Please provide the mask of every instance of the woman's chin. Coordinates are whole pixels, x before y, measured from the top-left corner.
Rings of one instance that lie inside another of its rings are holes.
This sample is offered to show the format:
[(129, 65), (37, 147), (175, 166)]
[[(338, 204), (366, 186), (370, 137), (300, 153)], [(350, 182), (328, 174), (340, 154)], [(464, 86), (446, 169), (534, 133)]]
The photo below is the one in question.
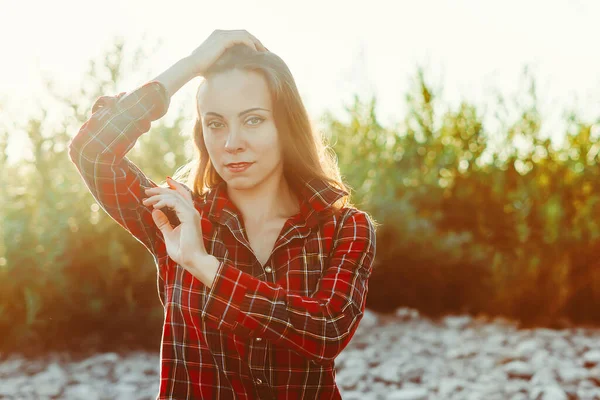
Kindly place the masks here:
[(254, 180), (253, 180), (246, 176), (231, 176), (226, 179), (227, 186), (232, 189), (244, 190), (245, 189), (251, 188), (256, 185), (255, 184)]

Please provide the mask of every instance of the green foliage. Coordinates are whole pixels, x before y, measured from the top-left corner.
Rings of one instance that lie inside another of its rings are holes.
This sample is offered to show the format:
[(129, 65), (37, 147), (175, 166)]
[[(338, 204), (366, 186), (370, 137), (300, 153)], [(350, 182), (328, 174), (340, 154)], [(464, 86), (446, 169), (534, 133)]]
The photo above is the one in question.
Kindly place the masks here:
[[(439, 111), (443, 105), (419, 69), (414, 90), (405, 96), (410, 111), (396, 128), (384, 128), (377, 120), (375, 98), (363, 104), (357, 97), (347, 111), (351, 120), (346, 124), (325, 113), (323, 119), (345, 179), (353, 189), (353, 203), (371, 213), (379, 223), (376, 265), (370, 283), (368, 307), (388, 311), (405, 304), (432, 314), (461, 311), (509, 315), (530, 323), (549, 324), (564, 316), (578, 321), (599, 322), (600, 269), (596, 258), (600, 247), (598, 161), (600, 146), (598, 126), (580, 121), (575, 112), (567, 114), (569, 126), (564, 147), (557, 148), (539, 134), (541, 125), (533, 79), (523, 102), (515, 101), (513, 110), (501, 96), (494, 111), (503, 128), (497, 135), (484, 129), (484, 116), (476, 106), (463, 102), (455, 110)], [(54, 131), (46, 126), (46, 110), (22, 128), (31, 143), (32, 157), (10, 165), (7, 160), (9, 129), (0, 130), (0, 251), (0, 350), (76, 347), (132, 345), (158, 347), (163, 314), (158, 301), (154, 261), (145, 248), (108, 217), (94, 201), (67, 155), (67, 144), (88, 117), (93, 103), (101, 95), (118, 93), (119, 82), (126, 76), (124, 43), (119, 39), (99, 63), (92, 61), (79, 95), (51, 95), (67, 109), (66, 116)], [(155, 122), (150, 132), (140, 138), (128, 155), (149, 177), (160, 182), (188, 160), (184, 151), (190, 139), (181, 135), (186, 121), (180, 116), (168, 127), (163, 120)], [(132, 70), (144, 55), (137, 50)], [(91, 332), (103, 340), (89, 339)]]
[[(158, 298), (154, 261), (145, 248), (112, 220), (95, 202), (68, 156), (68, 142), (90, 115), (92, 103), (100, 96), (117, 94), (120, 80), (126, 75), (123, 65), (126, 58), (123, 41), (117, 40), (101, 59), (106, 63), (102, 65), (92, 60), (79, 95), (60, 95), (53, 92), (53, 82), (47, 82), (48, 91), (68, 111), (57, 129), (52, 130), (45, 126), (47, 111), (43, 109), (39, 118), (32, 118), (23, 130), (27, 135), (32, 151), (32, 157), (9, 165), (7, 158), (8, 130), (3, 130), (0, 139), (0, 167), (5, 173), (1, 174), (0, 219), (0, 327), (0, 349), (18, 349), (32, 352), (39, 348), (86, 347), (85, 337), (92, 332), (107, 338), (105, 346), (125, 345), (124, 340), (129, 336), (136, 337), (134, 345), (157, 347), (160, 342), (160, 331), (163, 317)], [(153, 129), (140, 140), (127, 156), (153, 179), (160, 182), (187, 159), (183, 152), (187, 139), (178, 133), (183, 130), (183, 119), (179, 118), (169, 127), (162, 120), (153, 123)], [(15, 129), (12, 134), (21, 134)]]
[[(534, 80), (522, 102), (515, 98), (516, 111), (512, 113), (501, 96), (495, 114), (503, 125), (503, 133), (494, 136), (484, 128), (483, 116), (474, 105), (461, 103), (456, 111), (436, 112), (441, 106), (432, 88), (428, 86), (420, 69), (414, 92), (406, 95), (410, 111), (401, 127), (393, 130), (382, 128), (376, 118), (374, 99), (365, 104), (356, 99), (348, 110), (351, 122), (344, 124), (325, 114), (324, 120), (346, 180), (355, 190), (355, 200), (383, 224), (378, 233), (376, 268), (372, 277), (368, 305), (374, 309), (391, 310), (400, 305), (410, 305), (432, 314), (466, 311), (509, 315), (528, 323), (551, 324), (560, 318), (591, 322), (599, 322), (600, 280), (595, 256), (600, 246), (598, 224), (599, 209), (598, 156), (600, 144), (598, 127), (581, 121), (572, 113), (568, 115), (569, 129), (565, 146), (556, 149), (549, 139), (540, 136), (541, 119), (538, 111)], [(505, 122), (509, 115), (518, 115), (514, 122)]]

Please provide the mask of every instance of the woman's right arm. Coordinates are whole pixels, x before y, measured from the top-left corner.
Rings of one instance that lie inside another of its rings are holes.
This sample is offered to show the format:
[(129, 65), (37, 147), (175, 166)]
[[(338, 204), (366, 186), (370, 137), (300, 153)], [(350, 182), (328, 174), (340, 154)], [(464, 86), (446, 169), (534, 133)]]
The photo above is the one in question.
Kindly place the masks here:
[[(157, 187), (135, 164), (124, 156), (135, 144), (138, 137), (150, 130), (151, 122), (165, 115), (169, 106), (171, 96), (187, 82), (197, 76), (203, 76), (205, 70), (228, 48), (239, 43), (245, 44), (258, 51), (268, 51), (255, 37), (244, 30), (227, 31), (215, 30), (205, 41), (188, 56), (182, 59), (152, 80), (128, 93), (122, 92), (115, 96), (100, 96), (92, 107), (92, 114), (69, 144), (69, 156), (95, 199), (110, 216), (144, 245), (157, 259), (167, 254), (162, 234), (153, 221), (151, 206), (146, 206), (141, 202), (146, 196), (144, 187)], [(169, 218), (172, 225), (178, 225), (179, 221), (174, 211), (162, 210)]]
[[(152, 208), (141, 203), (146, 196), (143, 188), (159, 186), (150, 179), (132, 162), (125, 155), (135, 144), (138, 137), (150, 130), (151, 122), (165, 115), (169, 107), (171, 96), (196, 75), (192, 65), (186, 57), (176, 63), (156, 78), (128, 93), (122, 92), (115, 96), (100, 96), (92, 107), (92, 115), (82, 126), (69, 144), (69, 155), (91, 193), (102, 208), (120, 225), (130, 233), (148, 249), (156, 259), (167, 255), (162, 235), (152, 220)], [(171, 223), (178, 221), (172, 212), (171, 217), (176, 219)]]

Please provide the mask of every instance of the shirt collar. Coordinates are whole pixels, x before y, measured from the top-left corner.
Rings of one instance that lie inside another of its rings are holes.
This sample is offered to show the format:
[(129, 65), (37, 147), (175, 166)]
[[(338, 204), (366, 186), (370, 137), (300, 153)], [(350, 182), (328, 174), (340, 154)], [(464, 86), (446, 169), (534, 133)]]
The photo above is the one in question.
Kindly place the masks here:
[[(307, 181), (303, 180), (300, 192), (300, 215), (305, 222), (311, 226), (315, 224), (321, 214), (329, 212), (334, 203), (344, 196), (348, 195), (348, 192), (334, 186), (325, 180), (318, 178), (313, 178)], [(229, 198), (226, 188), (226, 182), (222, 181), (206, 193), (205, 202), (203, 206), (204, 211), (212, 221), (224, 224), (230, 217), (241, 214), (238, 209)]]

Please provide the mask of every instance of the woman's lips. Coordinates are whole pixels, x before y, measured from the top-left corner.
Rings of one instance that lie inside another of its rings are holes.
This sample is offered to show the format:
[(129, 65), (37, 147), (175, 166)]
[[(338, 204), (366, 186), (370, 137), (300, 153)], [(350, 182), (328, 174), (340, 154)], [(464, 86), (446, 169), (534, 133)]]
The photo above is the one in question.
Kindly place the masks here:
[(253, 163), (249, 163), (246, 162), (242, 163), (236, 163), (228, 164), (227, 167), (229, 171), (236, 173), (242, 172), (249, 168)]

